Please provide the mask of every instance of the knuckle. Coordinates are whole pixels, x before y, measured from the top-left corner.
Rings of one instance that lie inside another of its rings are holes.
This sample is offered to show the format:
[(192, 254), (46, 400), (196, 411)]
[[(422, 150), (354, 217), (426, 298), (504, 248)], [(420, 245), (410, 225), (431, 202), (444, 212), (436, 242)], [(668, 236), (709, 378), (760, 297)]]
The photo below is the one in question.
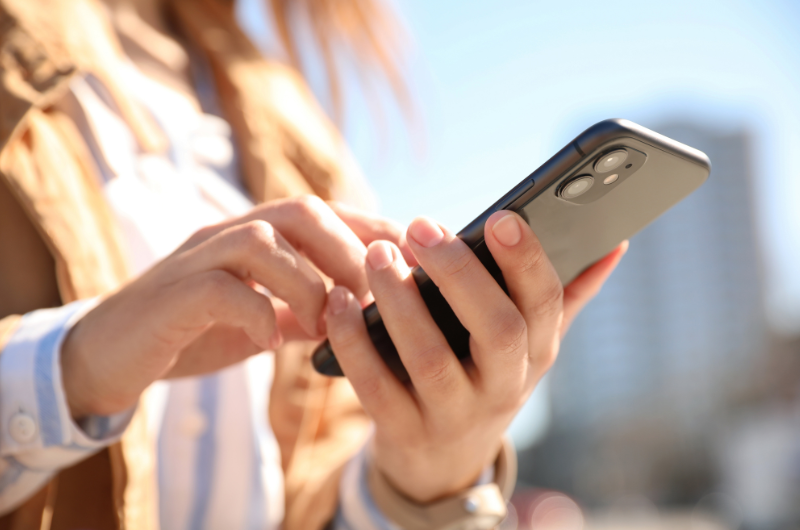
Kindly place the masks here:
[(516, 312), (501, 319), (497, 330), (493, 335), (492, 343), (495, 351), (501, 355), (506, 356), (514, 355), (525, 349), (528, 341), (527, 332), (527, 326), (525, 320), (519, 313)]
[(362, 399), (372, 404), (372, 406), (380, 408), (383, 405), (387, 403), (386, 398), (386, 389), (384, 379), (381, 377), (364, 377), (352, 382), (358, 389), (358, 393)]
[(317, 220), (321, 219), (324, 211), (329, 209), (329, 207), (320, 197), (313, 195), (303, 195), (294, 199), (294, 206), (302, 216), (310, 219)]
[(414, 370), (419, 378), (426, 383), (443, 390), (453, 379), (451, 376), (454, 368), (454, 364), (451, 357), (452, 353), (448, 347), (440, 344), (436, 344), (421, 351), (415, 356), (414, 363)]
[(458, 252), (444, 263), (441, 269), (444, 275), (450, 278), (456, 278), (468, 276), (474, 271), (476, 258), (471, 253), (463, 251)]
[(349, 322), (346, 322), (332, 328), (329, 327), (329, 337), (335, 348), (342, 352), (348, 352), (355, 349), (361, 341), (360, 335), (356, 326)]
[(277, 247), (277, 237), (275, 229), (269, 222), (262, 220), (253, 220), (237, 227), (236, 231), (241, 247), (247, 251), (257, 251), (266, 248), (271, 250)]
[(534, 274), (542, 270), (547, 262), (548, 259), (541, 245), (534, 245), (534, 248), (519, 259), (517, 267), (517, 272), (523, 275)]
[(563, 287), (558, 280), (548, 282), (548, 285), (544, 288), (539, 297), (535, 300), (531, 310), (532, 315), (539, 318), (551, 316), (561, 312), (563, 305), (563, 298), (564, 294)]

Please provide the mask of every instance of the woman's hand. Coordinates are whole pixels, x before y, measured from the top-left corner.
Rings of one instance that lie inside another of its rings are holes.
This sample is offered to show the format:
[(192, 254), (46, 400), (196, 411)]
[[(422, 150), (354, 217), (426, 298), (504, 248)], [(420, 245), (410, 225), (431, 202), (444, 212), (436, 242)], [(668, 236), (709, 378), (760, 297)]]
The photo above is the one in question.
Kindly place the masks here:
[[(316, 197), (302, 197), (271, 202), (254, 209), (249, 215), (200, 230), (173, 254), (109, 297), (82, 318), (71, 331), (62, 348), (62, 373), (68, 402), (74, 418), (90, 414), (108, 415), (125, 410), (134, 404), (143, 390), (156, 379), (206, 373), (233, 364), (261, 351), (278, 347), (284, 339), (321, 337), (325, 334), (324, 312), (327, 296), (324, 280), (309, 262), (338, 285), (346, 286), (362, 304), (371, 300), (364, 265), (367, 244), (380, 236), (401, 243), (403, 233), (396, 224), (333, 204), (329, 206)], [(274, 296), (269, 298), (254, 288), (260, 284)]]
[(508, 211), (492, 214), (485, 228), (485, 242), (503, 273), (510, 295), (506, 295), (463, 241), (427, 219), (416, 219), (408, 229), (408, 246), (470, 333), (471, 359), (463, 364), (454, 355), (423, 301), (398, 248), (381, 240), (368, 246), (367, 277), (384, 322), (410, 376), (411, 385), (405, 386), (392, 375), (370, 342), (357, 298), (344, 287), (335, 287), (328, 296), (328, 336), (342, 368), (376, 425), (374, 444), (375, 465), (397, 489), (418, 502), (428, 502), (469, 487), (497, 455), (505, 429), (557, 356), (560, 341), (574, 315), (596, 294), (627, 248), (625, 242), (564, 288), (534, 234), (520, 217)]

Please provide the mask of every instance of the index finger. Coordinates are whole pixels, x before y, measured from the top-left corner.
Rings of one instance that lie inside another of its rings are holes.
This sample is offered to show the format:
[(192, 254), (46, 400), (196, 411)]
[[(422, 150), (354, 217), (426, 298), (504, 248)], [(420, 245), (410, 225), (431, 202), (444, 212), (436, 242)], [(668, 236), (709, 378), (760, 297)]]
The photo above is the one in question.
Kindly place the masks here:
[(363, 303), (368, 301), (369, 288), (364, 267), (366, 252), (366, 246), (346, 223), (323, 201), (317, 197), (311, 195), (286, 200), (255, 211), (251, 217), (265, 220), (274, 226), (293, 247), (304, 254), (307, 258), (337, 285), (346, 286)]
[(363, 304), (367, 301), (369, 291), (364, 265), (366, 246), (346, 223), (318, 197), (309, 195), (274, 201), (261, 205), (245, 216), (204, 228), (187, 241), (178, 252), (186, 252), (224, 231), (255, 221), (265, 221), (275, 228), (292, 247), (301, 253), (336, 284), (345, 286), (358, 297)]
[(318, 337), (324, 333), (324, 325), (321, 319), (326, 300), (326, 289), (322, 279), (273, 226), (264, 221), (253, 221), (228, 229), (191, 249), (175, 257), (175, 261), (180, 264), (173, 273), (176, 281), (193, 274), (217, 269), (230, 272), (242, 281), (254, 280), (289, 305), (306, 332), (311, 336)]

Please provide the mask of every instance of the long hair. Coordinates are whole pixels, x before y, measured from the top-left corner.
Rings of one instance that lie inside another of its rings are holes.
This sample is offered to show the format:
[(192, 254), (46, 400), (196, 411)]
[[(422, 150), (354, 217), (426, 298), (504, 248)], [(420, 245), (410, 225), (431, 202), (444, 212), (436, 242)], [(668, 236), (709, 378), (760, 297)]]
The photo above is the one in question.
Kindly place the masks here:
[(368, 76), (376, 74), (387, 81), (402, 110), (410, 112), (412, 107), (410, 97), (402, 75), (402, 61), (407, 39), (394, 13), (384, 0), (265, 0), (270, 8), (279, 39), (291, 64), (300, 71), (304, 71), (300, 34), (304, 24), (308, 28), (314, 48), (322, 60), (334, 121), (341, 122), (343, 110), (343, 72), (350, 61), (363, 84), (367, 85)]

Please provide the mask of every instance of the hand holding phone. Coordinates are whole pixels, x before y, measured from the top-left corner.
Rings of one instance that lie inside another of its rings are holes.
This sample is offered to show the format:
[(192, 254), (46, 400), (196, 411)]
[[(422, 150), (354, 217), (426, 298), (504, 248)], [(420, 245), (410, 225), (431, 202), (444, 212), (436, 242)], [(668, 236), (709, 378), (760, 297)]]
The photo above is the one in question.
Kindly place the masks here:
[[(500, 286), (505, 289), (505, 278), (488, 249), (484, 236), (484, 227), (491, 214), (506, 210), (518, 213), (535, 233), (562, 283), (567, 284), (593, 263), (644, 227), (703, 183), (710, 173), (710, 163), (705, 154), (626, 120), (607, 120), (590, 127), (478, 217), (458, 234)], [(470, 356), (470, 334), (422, 265), (411, 272), (430, 314), (447, 340), (449, 346), (458, 358), (464, 359)], [(364, 309), (364, 317), (371, 340), (386, 363), (401, 381), (408, 381), (408, 374), (398, 355), (393, 339), (383, 322), (377, 304)], [(325, 342), (315, 352), (312, 360), (318, 372), (328, 375), (343, 375), (330, 343)]]
[(470, 357), (459, 361), (426, 305), (398, 248), (389, 242), (377, 241), (368, 246), (366, 273), (371, 290), (413, 386), (399, 382), (379, 354), (370, 337), (357, 299), (345, 287), (336, 287), (330, 292), (326, 319), (330, 342), (362, 404), (376, 424), (371, 460), (398, 490), (421, 504), (444, 497), (470, 486), (497, 454), (503, 432), (542, 375), (549, 369), (557, 354), (560, 339), (568, 322), (598, 289), (620, 259), (624, 245), (596, 263), (564, 288), (534, 233), (520, 216), (512, 212), (497, 212), (487, 219), (485, 241), (505, 279), (507, 295), (463, 240), (427, 218), (413, 220), (406, 234), (409, 247), (470, 333)]
[(330, 374), (345, 372), (375, 425), (371, 462), (399, 491), (418, 503), (427, 503), (470, 487), (495, 456), (503, 433), (540, 378), (552, 364), (569, 321), (598, 290), (626, 250), (624, 240), (699, 185), (708, 175), (708, 160), (698, 152), (628, 122), (612, 121), (595, 125), (522, 182), (457, 235), (427, 219), (418, 217), (409, 227), (406, 241), (421, 266), (411, 270), (394, 244), (376, 240), (368, 246), (366, 273), (375, 302), (362, 313), (357, 299), (344, 287), (335, 287), (328, 296), (327, 325), (329, 341), (314, 354), (315, 367)]

